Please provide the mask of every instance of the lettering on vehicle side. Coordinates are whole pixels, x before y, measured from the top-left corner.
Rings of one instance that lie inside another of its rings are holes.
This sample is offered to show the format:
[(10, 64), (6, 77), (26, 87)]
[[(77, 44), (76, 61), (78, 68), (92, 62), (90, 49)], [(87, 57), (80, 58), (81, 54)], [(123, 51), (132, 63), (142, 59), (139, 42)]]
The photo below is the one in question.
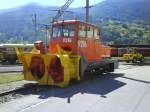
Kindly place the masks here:
[(79, 40), (78, 43), (78, 47), (82, 48), (86, 48), (87, 46), (87, 45), (86, 41), (82, 40)]
[(71, 43), (72, 41), (72, 39), (70, 38), (63, 38), (63, 43)]

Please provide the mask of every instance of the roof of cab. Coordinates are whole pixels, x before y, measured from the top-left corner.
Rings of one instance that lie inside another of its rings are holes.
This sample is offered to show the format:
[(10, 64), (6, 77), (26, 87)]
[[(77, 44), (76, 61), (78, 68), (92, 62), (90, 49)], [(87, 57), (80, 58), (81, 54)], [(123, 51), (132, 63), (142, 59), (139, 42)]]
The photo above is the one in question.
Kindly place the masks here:
[(95, 25), (90, 23), (85, 22), (78, 20), (61, 20), (63, 21), (58, 21), (53, 23), (54, 26), (58, 24), (58, 25), (63, 23), (64, 24), (79, 24), (79, 23), (88, 25), (94, 27), (98, 28), (99, 27)]

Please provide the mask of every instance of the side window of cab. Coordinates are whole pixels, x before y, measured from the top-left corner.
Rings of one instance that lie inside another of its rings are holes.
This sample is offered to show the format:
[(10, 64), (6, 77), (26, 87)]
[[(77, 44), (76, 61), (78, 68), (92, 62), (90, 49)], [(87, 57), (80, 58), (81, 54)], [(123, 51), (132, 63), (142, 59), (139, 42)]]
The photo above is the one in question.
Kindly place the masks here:
[(87, 37), (89, 38), (93, 38), (94, 36), (94, 28), (91, 26), (87, 26)]
[(81, 24), (79, 26), (79, 38), (82, 37), (80, 38), (85, 37), (86, 37), (86, 30), (84, 29), (86, 29), (85, 25)]
[(94, 37), (95, 39), (99, 39), (100, 34), (100, 30), (98, 28), (94, 28)]
[(88, 25), (80, 24), (79, 27), (79, 37), (80, 37), (83, 38), (81, 37), (93, 38), (94, 36), (94, 28), (92, 26)]

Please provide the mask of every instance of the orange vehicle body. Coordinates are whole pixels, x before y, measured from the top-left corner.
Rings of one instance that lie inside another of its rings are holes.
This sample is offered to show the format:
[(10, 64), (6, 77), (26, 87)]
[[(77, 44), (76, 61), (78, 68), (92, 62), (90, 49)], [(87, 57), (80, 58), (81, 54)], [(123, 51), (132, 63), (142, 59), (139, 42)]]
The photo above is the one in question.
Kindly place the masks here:
[[(57, 54), (58, 50), (57, 49), (57, 45), (58, 45), (62, 48), (67, 51), (69, 51), (74, 55), (78, 55), (82, 57), (87, 61), (97, 61), (102, 60), (107, 57), (110, 57), (110, 47), (105, 46), (101, 43), (99, 35), (99, 28), (96, 26), (95, 25), (79, 21), (80, 20), (66, 20), (68, 21), (64, 21), (54, 22), (52, 28), (53, 26), (53, 33), (49, 43), (49, 52), (53, 54)], [(71, 34), (69, 35), (66, 27), (69, 27), (70, 25), (70, 30)], [(62, 30), (66, 30), (67, 31), (62, 32), (64, 31)], [(63, 34), (62, 36), (61, 34), (63, 32)], [(56, 29), (56, 33), (55, 31)]]
[(109, 59), (110, 55), (110, 47), (105, 46), (101, 43), (99, 33), (99, 28), (92, 24), (87, 23), (79, 21), (80, 20), (68, 20), (64, 21), (54, 22), (52, 25), (52, 30), (51, 39), (50, 37), (48, 52), (45, 48), (45, 44), (41, 41), (36, 41), (34, 44), (34, 49), (29, 53), (24, 53), (18, 50), (17, 48), (16, 50), (19, 60), (23, 62), (24, 70), (24, 74), (25, 80), (37, 81), (39, 84), (46, 85), (55, 85), (61, 87), (66, 87), (72, 79), (77, 80), (79, 81), (85, 77), (86, 73), (97, 73), (101, 74), (102, 73), (113, 72), (116, 67), (117, 67), (114, 61)]

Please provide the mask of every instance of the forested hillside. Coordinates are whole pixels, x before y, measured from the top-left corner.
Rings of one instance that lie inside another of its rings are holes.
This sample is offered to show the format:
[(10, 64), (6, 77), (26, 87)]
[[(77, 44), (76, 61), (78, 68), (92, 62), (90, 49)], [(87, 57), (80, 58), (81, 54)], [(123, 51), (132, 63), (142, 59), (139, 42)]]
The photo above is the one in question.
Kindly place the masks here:
[(150, 44), (150, 25), (149, 25), (142, 23), (129, 22), (123, 21), (112, 20), (108, 20), (106, 21), (101, 23), (102, 29), (102, 37), (103, 41), (108, 43), (111, 44)]

